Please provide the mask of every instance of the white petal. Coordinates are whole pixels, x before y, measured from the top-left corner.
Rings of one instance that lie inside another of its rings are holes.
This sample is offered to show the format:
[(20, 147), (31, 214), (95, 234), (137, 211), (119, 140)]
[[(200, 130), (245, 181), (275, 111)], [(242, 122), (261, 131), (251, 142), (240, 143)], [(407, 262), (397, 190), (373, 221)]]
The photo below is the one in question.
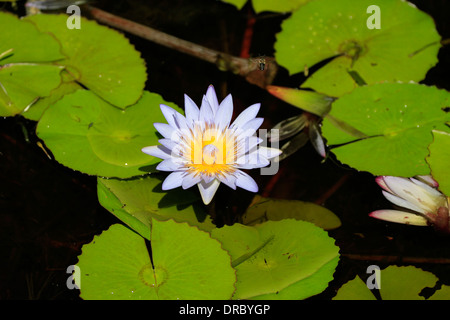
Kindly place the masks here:
[(274, 148), (265, 147), (263, 146), (259, 146), (258, 149), (258, 153), (268, 159), (271, 159), (278, 156), (282, 153), (282, 150)]
[(435, 180), (429, 175), (418, 175), (420, 176), (416, 176), (417, 179), (424, 182), (430, 186), (436, 188), (440, 187), (439, 186), (439, 183)]
[(171, 171), (180, 170), (181, 164), (173, 160), (175, 159), (171, 157), (171, 158), (166, 159), (159, 163), (156, 169), (160, 171)]
[(163, 159), (167, 159), (171, 157), (171, 151), (165, 147), (163, 146), (150, 146), (142, 148), (142, 152), (143, 152), (149, 155)]
[(162, 123), (154, 123), (154, 126), (159, 133), (165, 138), (171, 139), (175, 141), (179, 140), (178, 139), (177, 130), (173, 127), (168, 124)]
[(430, 194), (430, 196), (439, 197), (443, 196), (442, 195), (440, 192), (433, 187), (426, 183), (414, 178), (410, 178), (410, 179), (412, 182), (426, 190), (426, 192)]
[(213, 113), (214, 114), (216, 113), (219, 107), (218, 99), (213, 86), (211, 85), (210, 85), (207, 90), (206, 94), (206, 98), (209, 103), (210, 106)]
[(398, 206), (412, 210), (423, 214), (428, 213), (424, 209), (412, 203), (392, 194), (386, 191), (382, 190), (383, 195), (392, 203)]
[(170, 139), (160, 139), (157, 141), (169, 150), (171, 150), (177, 146), (178, 146), (178, 143)]
[(230, 123), (233, 113), (233, 103), (231, 94), (229, 94), (221, 103), (218, 110), (215, 115), (214, 120), (220, 131), (228, 127)]
[(243, 169), (251, 169), (264, 167), (270, 164), (270, 162), (268, 159), (261, 155), (256, 152), (252, 152), (254, 153), (246, 154), (238, 158), (236, 162), (236, 167)]
[(214, 112), (213, 112), (209, 103), (206, 98), (207, 97), (204, 97), (200, 108), (199, 121), (202, 122), (213, 123), (214, 119)]
[(185, 189), (187, 189), (200, 182), (201, 178), (201, 176), (200, 175), (188, 174), (183, 178), (182, 184), (182, 188)]
[(206, 183), (207, 184), (214, 180), (215, 179), (217, 178), (215, 176), (211, 176), (206, 174), (203, 174), (202, 177), (202, 182)]
[(235, 172), (236, 182), (236, 186), (252, 192), (257, 192), (258, 190), (258, 186), (254, 180), (247, 174), (239, 170)]
[(221, 182), (225, 184), (229, 187), (235, 190), (236, 190), (236, 178), (231, 174), (226, 174), (222, 175), (218, 175), (217, 178)]
[(199, 120), (199, 109), (195, 103), (190, 97), (185, 94), (184, 96), (185, 100), (185, 110), (186, 120), (189, 126), (190, 125), (194, 123), (194, 122)]
[(201, 196), (203, 201), (205, 205), (209, 204), (213, 198), (220, 184), (220, 180), (215, 179), (208, 183), (203, 182), (205, 181), (201, 181), (198, 185)]
[(175, 120), (175, 114), (178, 113), (178, 112), (166, 105), (162, 104), (161, 103), (160, 108), (165, 118), (170, 126), (175, 127), (176, 127)]
[(176, 188), (181, 186), (183, 180), (182, 180), (185, 173), (184, 171), (175, 171), (177, 172), (173, 172), (167, 176), (162, 185), (162, 190), (168, 190)]
[(244, 139), (247, 137), (254, 135), (263, 122), (263, 118), (254, 118), (246, 123), (245, 125), (240, 128), (237, 129), (238, 140)]
[(176, 127), (182, 131), (184, 131), (188, 130), (188, 126), (186, 118), (182, 115), (178, 113), (174, 115), (175, 117), (175, 119)]
[(368, 215), (374, 218), (386, 221), (392, 222), (412, 225), (419, 226), (428, 226), (427, 219), (419, 215), (411, 213), (401, 211), (393, 210), (379, 210), (371, 213)]
[(383, 178), (387, 186), (394, 194), (416, 206), (421, 208), (427, 212), (434, 212), (438, 210), (439, 205), (442, 201), (443, 197), (441, 193), (430, 192), (431, 187), (425, 188), (409, 179), (398, 177), (387, 176)]
[(235, 127), (239, 128), (243, 126), (248, 122), (254, 119), (259, 111), (260, 107), (260, 102), (256, 104), (252, 105), (247, 108), (241, 113), (238, 116), (234, 121), (231, 126), (231, 127)]

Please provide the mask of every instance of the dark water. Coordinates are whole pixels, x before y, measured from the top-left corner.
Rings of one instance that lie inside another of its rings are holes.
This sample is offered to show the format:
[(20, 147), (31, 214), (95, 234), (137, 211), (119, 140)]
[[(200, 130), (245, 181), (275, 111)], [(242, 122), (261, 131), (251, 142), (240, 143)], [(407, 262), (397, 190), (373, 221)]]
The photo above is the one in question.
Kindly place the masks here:
[[(0, 299), (78, 299), (78, 292), (66, 289), (66, 267), (76, 263), (82, 246), (118, 220), (97, 203), (96, 179), (69, 169), (52, 160), (36, 145), (35, 123), (17, 117), (0, 120)], [(323, 163), (309, 143), (304, 148), (282, 162), (277, 183), (268, 191), (267, 187), (271, 177), (253, 175), (263, 192), (267, 191), (271, 197), (317, 202), (332, 210), (342, 221), (342, 227), (329, 233), (340, 247), (342, 256), (333, 281), (327, 290), (316, 298), (330, 298), (341, 285), (358, 274), (364, 279), (367, 266), (373, 264), (384, 267), (390, 264), (414, 265), (435, 273), (443, 283), (450, 285), (450, 267), (445, 259), (450, 259), (450, 238), (438, 235), (433, 229), (384, 223), (366, 216), (373, 210), (390, 207), (390, 203), (384, 199), (372, 175), (352, 170), (330, 159)], [(261, 116), (265, 117), (264, 127), (269, 128), (279, 121), (300, 113), (298, 109), (283, 103), (260, 88), (250, 84), (239, 76), (219, 71), (215, 66), (165, 48), (133, 36), (128, 36), (146, 61), (148, 73), (147, 89), (160, 94), (167, 100), (183, 106), (183, 92), (198, 102), (209, 84), (213, 84), (222, 99), (228, 91), (232, 93), (237, 111), (257, 102), (262, 102)], [(94, 3), (99, 8), (207, 47), (238, 56), (247, 19), (247, 8), (239, 12), (231, 6), (217, 1), (190, 0), (156, 1), (103, 1)], [(261, 14), (255, 25), (251, 53), (255, 56), (261, 55), (272, 56), (275, 34), (280, 31), (280, 23), (287, 16), (276, 14)], [(450, 12), (449, 2), (445, 0), (411, 1), (435, 18), (437, 28), (443, 39), (450, 38), (450, 27), (447, 18)], [(450, 45), (440, 50), (438, 65), (429, 71), (425, 83), (450, 90)], [(248, 200), (248, 193), (241, 191), (232, 194), (222, 187), (217, 195), (217, 202), (222, 203), (226, 217), (235, 212), (230, 209)], [(299, 86), (301, 78), (287, 76), (287, 72), (281, 69), (274, 85)]]

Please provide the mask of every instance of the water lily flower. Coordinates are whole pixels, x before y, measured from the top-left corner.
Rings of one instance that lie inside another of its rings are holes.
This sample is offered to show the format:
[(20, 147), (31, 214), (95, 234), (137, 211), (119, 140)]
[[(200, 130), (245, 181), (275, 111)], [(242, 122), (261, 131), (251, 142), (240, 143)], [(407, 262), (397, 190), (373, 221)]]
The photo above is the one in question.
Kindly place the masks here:
[(379, 219), (392, 222), (421, 226), (433, 225), (437, 229), (442, 231), (449, 232), (449, 198), (437, 190), (438, 183), (429, 176), (418, 176), (414, 178), (407, 178), (388, 176), (381, 176), (376, 178), (376, 182), (383, 188), (383, 194), (389, 201), (398, 206), (406, 209), (405, 211), (395, 210), (378, 210), (370, 213), (370, 216)]
[(185, 94), (185, 116), (165, 105), (159, 106), (168, 123), (154, 123), (155, 127), (164, 138), (159, 140), (160, 145), (146, 147), (141, 150), (145, 153), (163, 159), (156, 168), (158, 170), (171, 172), (163, 182), (162, 189), (167, 190), (179, 187), (186, 189), (197, 184), (204, 203), (209, 205), (221, 182), (233, 189), (239, 187), (257, 193), (258, 187), (255, 181), (241, 169), (261, 168), (271, 164), (269, 160), (278, 156), (282, 152), (275, 148), (259, 146), (264, 140), (256, 136), (256, 132), (264, 120), (256, 117), (260, 107), (259, 103), (250, 106), (246, 109), (231, 123), (233, 112), (233, 103), (231, 93), (219, 104), (214, 88), (211, 84), (204, 95), (200, 108)]

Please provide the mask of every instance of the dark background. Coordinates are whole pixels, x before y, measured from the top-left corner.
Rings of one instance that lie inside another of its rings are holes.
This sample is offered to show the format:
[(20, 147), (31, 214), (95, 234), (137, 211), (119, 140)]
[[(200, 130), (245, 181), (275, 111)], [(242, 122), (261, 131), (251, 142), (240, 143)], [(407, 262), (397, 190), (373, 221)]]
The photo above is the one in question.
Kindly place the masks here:
[[(79, 299), (79, 291), (66, 289), (67, 267), (76, 263), (82, 246), (118, 220), (97, 203), (96, 178), (69, 169), (50, 159), (37, 144), (38, 140), (34, 132), (36, 123), (19, 117), (0, 118), (0, 299)], [(433, 229), (386, 223), (367, 217), (371, 211), (392, 206), (383, 196), (372, 175), (350, 169), (331, 158), (323, 162), (309, 143), (304, 148), (282, 162), (275, 185), (269, 188), (270, 177), (258, 176), (257, 171), (249, 173), (258, 181), (261, 191), (272, 197), (316, 202), (332, 210), (342, 221), (342, 227), (329, 232), (341, 250), (341, 259), (333, 280), (325, 291), (312, 299), (331, 298), (342, 284), (358, 275), (367, 277), (366, 270), (369, 265), (376, 264), (383, 268), (391, 264), (417, 266), (436, 274), (442, 283), (450, 285), (450, 238), (436, 233)], [(161, 94), (163, 98), (183, 106), (183, 94), (186, 93), (198, 103), (210, 83), (215, 85), (220, 100), (229, 92), (233, 93), (236, 112), (256, 102), (262, 102), (261, 116), (265, 117), (264, 128), (269, 128), (281, 120), (302, 113), (298, 109), (282, 102), (260, 88), (229, 72), (221, 72), (213, 65), (133, 36), (127, 35), (146, 61), (148, 74), (147, 90)], [(216, 50), (239, 56), (250, 8), (248, 4), (240, 11), (220, 1), (202, 0), (126, 0), (114, 1), (100, 0), (92, 4), (106, 11)], [(253, 57), (261, 55), (273, 56), (275, 36), (280, 30), (280, 23), (289, 15), (263, 12), (256, 19), (251, 50)], [(450, 2), (445, 0), (411, 1), (434, 18), (437, 29), (444, 40), (450, 38)], [(438, 64), (428, 72), (424, 83), (449, 90), (450, 49), (448, 45), (440, 50)], [(225, 216), (238, 213), (234, 210), (251, 197), (246, 191), (231, 192), (223, 185), (217, 194), (216, 205)], [(281, 68), (273, 84), (298, 87), (302, 80), (301, 76), (290, 76)], [(10, 9), (9, 5), (1, 4), (6, 9)]]

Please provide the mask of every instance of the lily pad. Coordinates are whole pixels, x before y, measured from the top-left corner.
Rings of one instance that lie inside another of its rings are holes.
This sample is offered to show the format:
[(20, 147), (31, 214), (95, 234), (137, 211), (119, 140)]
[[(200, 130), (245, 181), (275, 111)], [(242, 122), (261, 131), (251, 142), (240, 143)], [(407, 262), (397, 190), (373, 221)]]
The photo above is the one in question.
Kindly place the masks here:
[(140, 150), (146, 146), (157, 145), (159, 138), (153, 123), (166, 121), (158, 108), (161, 103), (167, 104), (173, 108), (180, 110), (175, 105), (167, 103), (157, 94), (145, 92), (138, 103), (123, 110), (113, 107), (90, 91), (86, 90), (79, 90), (71, 94), (65, 96), (43, 114), (37, 126), (37, 134), (52, 152), (56, 160), (68, 167), (92, 175), (125, 178), (144, 174), (153, 170), (150, 166), (157, 163), (160, 159), (146, 155)]
[(440, 46), (440, 37), (436, 29), (432, 18), (406, 1), (396, 0), (379, 0), (376, 4), (380, 10), (380, 28), (368, 29), (368, 21), (372, 14), (366, 11), (374, 2), (370, 0), (355, 1), (351, 0), (322, 0), (308, 2), (282, 23), (282, 30), (277, 36), (275, 57), (278, 63), (288, 69), (290, 74), (298, 73), (328, 59), (332, 60), (308, 77), (301, 87), (311, 89), (330, 96), (339, 97), (359, 86), (348, 71), (356, 71), (368, 85), (383, 81), (421, 81), (425, 76), (427, 71), (437, 63), (437, 56)]
[(449, 170), (450, 160), (450, 132), (436, 131), (434, 129), (433, 134), (434, 140), (429, 147), (430, 154), (427, 158), (427, 162), (429, 163), (431, 170), (432, 175), (435, 180), (439, 183), (439, 190), (445, 194), (450, 197), (450, 174)]
[[(424, 288), (430, 288), (434, 287), (438, 279), (435, 275), (431, 273), (412, 266), (402, 267), (390, 266), (387, 268), (380, 271), (380, 284), (379, 292), (382, 300), (424, 300), (425, 298), (419, 295)], [(358, 276), (343, 286), (339, 290), (333, 300), (374, 300), (374, 297), (363, 281)]]
[(3, 65), (11, 63), (33, 63), (50, 62), (63, 59), (65, 57), (61, 52), (61, 48), (59, 42), (50, 35), (46, 33), (39, 31), (34, 25), (20, 19), (9, 13), (0, 12), (0, 30), (3, 30), (0, 34), (0, 55), (8, 50), (13, 49), (12, 53), (0, 59), (0, 63)]
[(50, 35), (40, 32), (36, 27), (29, 23), (21, 20), (11, 14), (0, 12), (0, 30), (2, 30), (0, 37), (0, 116), (12, 116), (20, 113), (38, 99), (49, 95), (54, 88), (58, 87), (61, 82), (60, 74), (62, 67), (49, 64), (50, 62), (62, 59), (64, 57), (60, 51), (59, 43)]
[(430, 173), (429, 167), (425, 160), (428, 154), (428, 147), (433, 139), (432, 130), (450, 131), (445, 123), (450, 121), (450, 113), (444, 111), (446, 106), (450, 105), (450, 93), (444, 90), (417, 84), (386, 83), (356, 88), (353, 92), (340, 98), (333, 103), (331, 111), (323, 121), (322, 132), (333, 152), (340, 161), (358, 170), (370, 172), (375, 175), (385, 175), (411, 177), (417, 175), (426, 175)]
[(158, 176), (150, 175), (129, 180), (108, 179), (98, 178), (98, 195), (100, 204), (136, 231), (143, 235), (142, 231), (150, 226), (152, 217), (161, 220), (165, 220), (172, 219), (177, 222), (185, 222), (202, 230), (209, 231), (215, 227), (209, 216), (207, 216), (203, 205), (198, 205), (199, 195), (189, 190), (176, 189), (168, 191), (163, 191), (161, 187), (163, 179)]
[(279, 221), (270, 221), (254, 226), (247, 226), (236, 224), (212, 230), (210, 235), (220, 241), (231, 256), (237, 273), (236, 291), (232, 299), (303, 299), (322, 292), (333, 278), (333, 274), (338, 263), (339, 257), (338, 248), (324, 230), (308, 222), (291, 219), (287, 219)]
[(57, 63), (66, 68), (75, 80), (98, 95), (103, 99), (120, 108), (124, 108), (137, 102), (141, 96), (147, 79), (145, 64), (138, 51), (136, 51), (123, 34), (82, 17), (80, 23), (81, 29), (70, 29), (66, 28), (67, 20), (67, 15), (54, 15), (40, 14), (26, 17), (26, 20), (35, 24), (40, 31), (52, 33), (61, 44), (63, 51), (67, 58)]
[(60, 85), (61, 81), (60, 73), (63, 67), (50, 65), (30, 63), (15, 63), (1, 66), (0, 67), (0, 116), (12, 116), (20, 113), (39, 98), (50, 95), (52, 90)]
[(152, 220), (150, 236), (151, 250), (151, 260), (144, 238), (125, 227), (119, 224), (114, 225), (100, 235), (95, 237), (91, 243), (84, 246), (77, 265), (79, 269), (79, 285), (81, 292), (80, 296), (87, 300), (113, 299), (128, 300), (161, 300), (230, 299), (234, 290), (235, 272), (231, 266), (230, 256), (221, 247), (219, 242), (211, 238), (209, 234), (184, 224), (180, 224), (170, 220), (163, 222), (156, 220)]
[(61, 73), (62, 81), (59, 86), (55, 88), (50, 92), (49, 96), (41, 98), (30, 106), (30, 107), (25, 109), (21, 114), (24, 117), (30, 120), (38, 121), (42, 115), (45, 110), (49, 107), (53, 105), (65, 95), (72, 93), (78, 90), (84, 88), (73, 80), (75, 80), (64, 69)]
[(268, 221), (277, 221), (291, 218), (310, 222), (326, 230), (331, 230), (337, 228), (341, 225), (340, 219), (332, 212), (326, 208), (313, 203), (296, 200), (291, 200), (264, 198), (257, 195), (242, 217), (242, 223), (246, 225), (253, 225)]

